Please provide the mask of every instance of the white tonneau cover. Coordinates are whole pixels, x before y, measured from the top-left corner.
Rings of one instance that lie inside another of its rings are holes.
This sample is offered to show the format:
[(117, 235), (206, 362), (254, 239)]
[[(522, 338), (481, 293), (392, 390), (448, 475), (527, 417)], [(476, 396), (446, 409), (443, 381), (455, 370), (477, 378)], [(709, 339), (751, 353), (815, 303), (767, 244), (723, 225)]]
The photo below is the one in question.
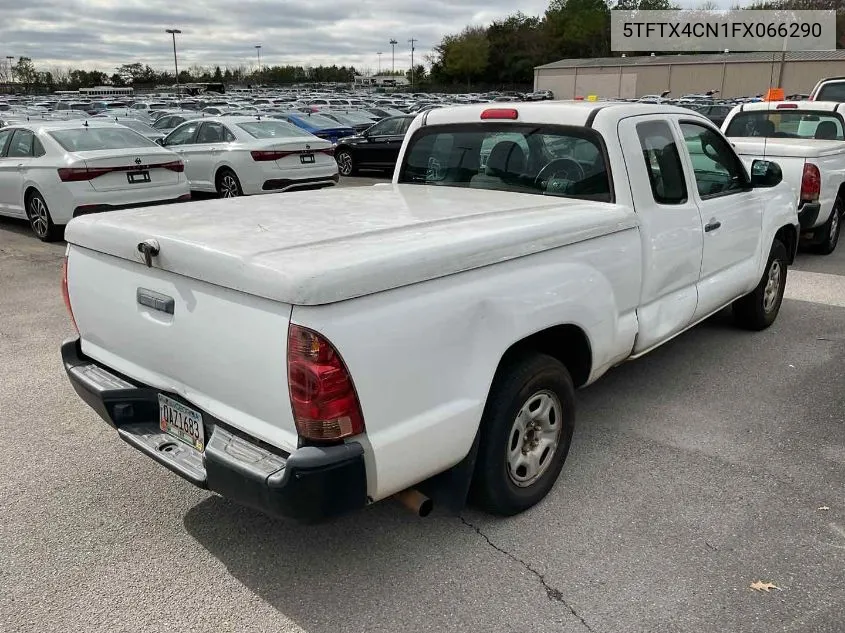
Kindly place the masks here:
[(739, 155), (799, 157), (808, 158), (826, 156), (845, 152), (845, 141), (831, 140), (771, 138), (755, 137), (731, 137), (729, 139)]
[(67, 242), (140, 263), (145, 260), (137, 249), (138, 243), (152, 238), (160, 243), (160, 253), (153, 261), (154, 267), (269, 299), (297, 305), (317, 305), (350, 299), (499, 262), (637, 226), (634, 212), (613, 204), (490, 190), (420, 185), (385, 185), (371, 187), (343, 188), (236, 199), (206, 201), (84, 216), (74, 219), (66, 229)]

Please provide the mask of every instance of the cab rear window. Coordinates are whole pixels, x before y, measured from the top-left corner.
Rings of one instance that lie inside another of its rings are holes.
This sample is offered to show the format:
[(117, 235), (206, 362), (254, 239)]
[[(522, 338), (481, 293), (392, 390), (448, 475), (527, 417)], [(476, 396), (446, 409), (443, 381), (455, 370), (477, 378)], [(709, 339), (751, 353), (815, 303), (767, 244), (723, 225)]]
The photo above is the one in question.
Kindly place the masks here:
[(727, 137), (752, 137), (839, 140), (845, 139), (845, 127), (842, 116), (837, 112), (828, 111), (774, 109), (739, 112), (730, 122), (725, 133)]
[(424, 127), (416, 132), (409, 143), (400, 173), (399, 182), (415, 184), (486, 189), (604, 201), (613, 201), (611, 180), (601, 140), (595, 131), (584, 127), (501, 123), (447, 125)]

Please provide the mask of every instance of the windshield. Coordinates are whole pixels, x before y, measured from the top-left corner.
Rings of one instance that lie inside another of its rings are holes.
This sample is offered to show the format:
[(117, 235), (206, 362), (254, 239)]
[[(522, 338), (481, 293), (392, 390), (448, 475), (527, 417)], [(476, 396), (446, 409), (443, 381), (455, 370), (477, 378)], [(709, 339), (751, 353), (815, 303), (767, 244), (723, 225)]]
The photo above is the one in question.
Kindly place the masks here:
[(291, 137), (314, 137), (310, 133), (284, 121), (256, 121), (237, 124), (238, 127), (257, 139), (265, 139)]
[(793, 110), (776, 110), (740, 111), (730, 122), (726, 131), (727, 137), (753, 137), (843, 140), (843, 119), (838, 113), (827, 111)]
[(157, 145), (130, 129), (121, 127), (107, 128), (92, 127), (88, 128), (51, 131), (49, 135), (67, 151), (72, 152), (152, 147), (158, 147)]
[(454, 125), (424, 128), (416, 133), (410, 141), (398, 182), (521, 192), (604, 201), (611, 201), (612, 197), (608, 171), (598, 134), (591, 130), (579, 127), (543, 126), (503, 123)]
[(287, 115), (298, 120), (309, 126), (321, 129), (328, 128), (335, 128), (339, 126), (338, 122), (326, 117), (318, 115), (310, 115), (305, 114), (301, 115)]

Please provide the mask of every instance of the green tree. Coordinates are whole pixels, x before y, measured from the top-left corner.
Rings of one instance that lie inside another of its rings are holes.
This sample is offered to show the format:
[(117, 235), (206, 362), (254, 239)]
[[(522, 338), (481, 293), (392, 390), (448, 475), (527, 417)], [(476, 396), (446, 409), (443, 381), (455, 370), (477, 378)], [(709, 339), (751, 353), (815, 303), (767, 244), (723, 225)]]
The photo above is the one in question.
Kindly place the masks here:
[(487, 67), (490, 49), (486, 28), (481, 27), (466, 27), (459, 35), (447, 35), (435, 49), (437, 62), (431, 66), (433, 73), (439, 74), (441, 80), (445, 79), (453, 82), (464, 81), (470, 86), (473, 79), (481, 77)]
[(12, 73), (16, 82), (30, 86), (38, 82), (38, 74), (32, 61), (31, 58), (22, 56), (12, 68)]

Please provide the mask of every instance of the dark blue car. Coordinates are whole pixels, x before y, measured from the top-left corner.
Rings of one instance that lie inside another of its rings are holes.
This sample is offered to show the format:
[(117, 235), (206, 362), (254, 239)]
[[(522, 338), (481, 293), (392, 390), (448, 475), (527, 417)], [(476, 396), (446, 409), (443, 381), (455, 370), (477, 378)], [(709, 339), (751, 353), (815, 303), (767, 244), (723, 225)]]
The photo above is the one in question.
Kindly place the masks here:
[(337, 143), (338, 139), (354, 135), (355, 131), (353, 128), (344, 126), (329, 118), (316, 114), (297, 112), (274, 114), (273, 117), (284, 120), (320, 138), (328, 140), (334, 144)]

